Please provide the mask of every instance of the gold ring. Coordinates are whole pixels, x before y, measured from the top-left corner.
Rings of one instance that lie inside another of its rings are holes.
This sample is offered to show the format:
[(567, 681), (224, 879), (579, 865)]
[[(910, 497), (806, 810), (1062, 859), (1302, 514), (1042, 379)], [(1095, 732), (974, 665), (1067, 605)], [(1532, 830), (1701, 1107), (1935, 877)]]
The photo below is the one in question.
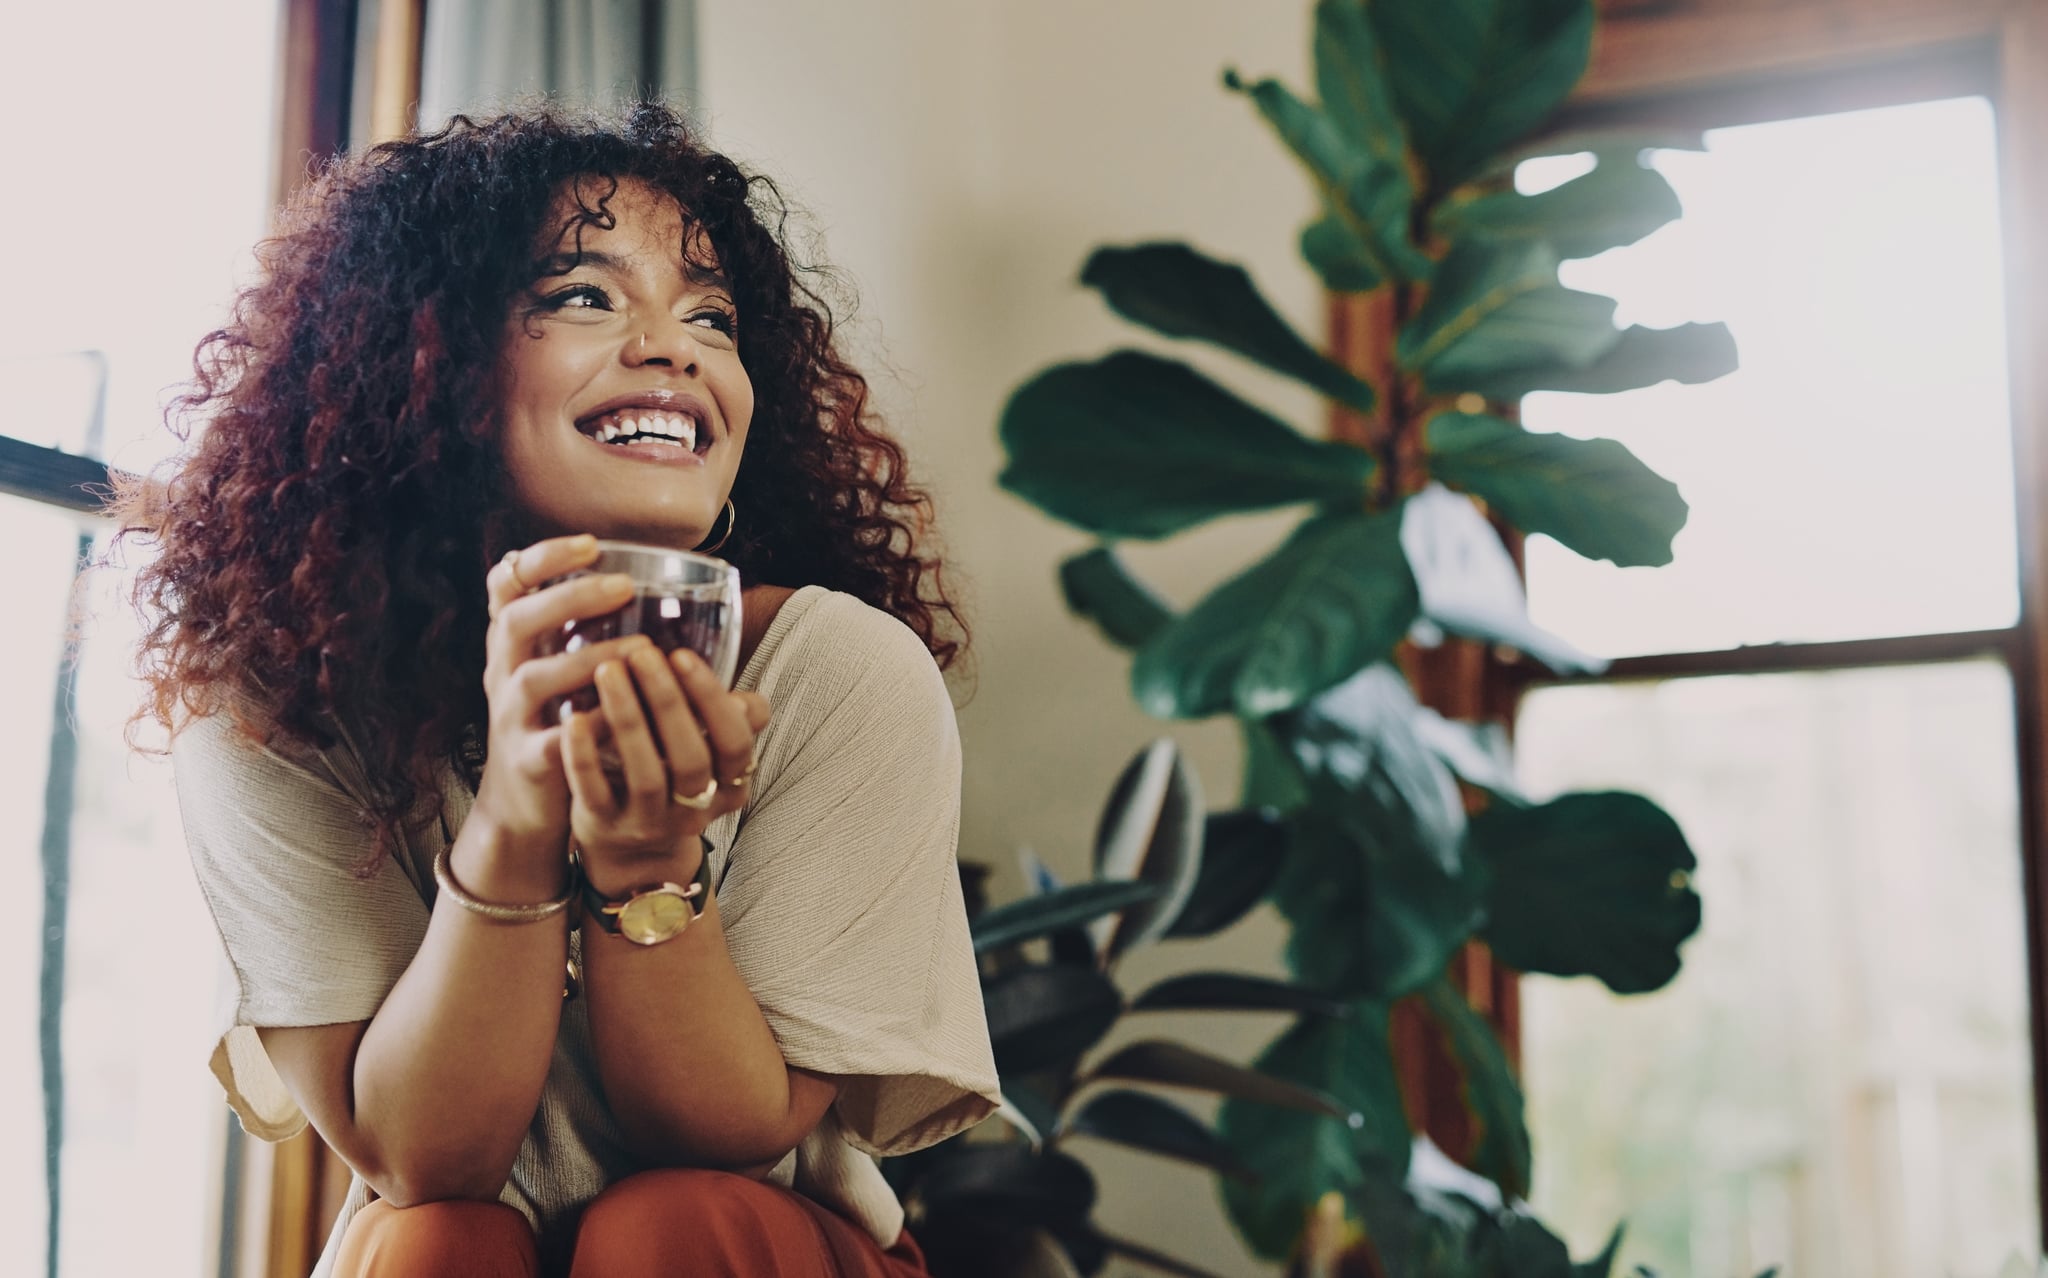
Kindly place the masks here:
[(703, 810), (712, 805), (720, 784), (714, 777), (707, 780), (704, 788), (698, 794), (687, 796), (681, 793), (672, 791), (671, 798), (677, 804), (693, 810)]
[(501, 562), (506, 568), (509, 574), (522, 593), (528, 593), (532, 589), (523, 580), (517, 569), (518, 549), (507, 551)]
[(736, 789), (744, 788), (755, 773), (758, 765), (758, 758), (751, 756), (745, 768), (735, 779), (721, 783), (729, 788)]

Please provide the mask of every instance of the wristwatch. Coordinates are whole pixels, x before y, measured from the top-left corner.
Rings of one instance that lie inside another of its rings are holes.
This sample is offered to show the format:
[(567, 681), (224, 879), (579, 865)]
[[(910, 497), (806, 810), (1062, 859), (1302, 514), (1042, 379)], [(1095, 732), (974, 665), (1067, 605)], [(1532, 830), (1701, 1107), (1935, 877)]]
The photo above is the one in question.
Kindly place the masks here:
[(678, 937), (702, 912), (710, 891), (709, 842), (694, 880), (686, 886), (664, 881), (633, 888), (619, 897), (605, 897), (580, 872), (576, 875), (586, 916), (606, 932), (643, 946), (660, 944)]

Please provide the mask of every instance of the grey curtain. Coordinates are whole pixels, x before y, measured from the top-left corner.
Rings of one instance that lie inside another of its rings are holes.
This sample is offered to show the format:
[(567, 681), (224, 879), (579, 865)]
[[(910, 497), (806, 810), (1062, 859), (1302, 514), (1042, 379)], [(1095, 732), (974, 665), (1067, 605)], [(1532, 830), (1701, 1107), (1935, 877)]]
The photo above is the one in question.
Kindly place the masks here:
[(486, 114), (529, 94), (544, 93), (569, 103), (603, 106), (640, 98), (658, 98), (684, 111), (696, 108), (695, 0), (435, 0), (427, 5), (421, 68), (422, 83), (419, 122), (422, 130), (438, 127), (455, 113)]

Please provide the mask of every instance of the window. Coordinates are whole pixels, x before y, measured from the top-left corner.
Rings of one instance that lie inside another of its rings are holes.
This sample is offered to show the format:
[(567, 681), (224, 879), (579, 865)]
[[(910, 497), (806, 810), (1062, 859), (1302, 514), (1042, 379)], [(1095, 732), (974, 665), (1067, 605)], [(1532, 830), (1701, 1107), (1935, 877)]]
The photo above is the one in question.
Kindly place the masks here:
[(2020, 599), (1992, 109), (1969, 97), (1714, 130), (1704, 153), (1661, 151), (1655, 161), (1681, 194), (1686, 218), (1638, 245), (1566, 267), (1565, 281), (1619, 297), (1625, 324), (1725, 318), (1739, 343), (1743, 370), (1721, 382), (1605, 396), (1532, 395), (1523, 410), (1531, 428), (1618, 437), (1680, 486), (1694, 507), (1671, 567), (1641, 571), (1586, 564), (1539, 537), (1527, 547), (1531, 608), (1540, 622), (1589, 649), (1622, 658), (1612, 679), (1531, 690), (1518, 718), (1521, 764), (1531, 790), (1634, 788), (1672, 810), (1695, 845), (1706, 915), (1678, 980), (1659, 994), (1621, 1001), (1584, 982), (1524, 981), (1521, 1007), (1525, 1082), (1538, 1153), (1535, 1205), (1590, 1254), (1618, 1218), (1631, 1226), (1622, 1261), (1705, 1278), (1777, 1265), (1810, 1278), (1993, 1274), (2007, 1255), (2040, 1245), (2013, 670)]
[[(140, 694), (130, 672), (134, 635), (116, 573), (73, 578), (108, 530), (66, 509), (68, 474), (91, 472), (93, 461), (145, 470), (175, 446), (162, 427), (163, 390), (189, 376), (195, 340), (220, 322), (236, 271), (265, 227), (270, 195), (278, 5), (267, 0), (219, 0), (206, 6), (125, 6), (113, 22), (96, 7), (47, 5), (14, 20), (8, 74), (0, 77), (0, 156), (15, 196), (0, 207), (0, 238), (12, 246), (7, 306), (0, 308), (0, 389), (7, 397), (7, 496), (0, 496), (8, 622), (0, 652), (10, 677), (0, 695), (10, 766), (0, 770), (0, 855), (15, 881), (66, 896), (59, 933), (45, 934), (44, 892), (25, 886), (5, 907), (0, 992), (0, 1127), (12, 1135), (0, 1157), (0, 1232), (10, 1239), (10, 1272), (80, 1275), (133, 1272), (209, 1278), (223, 1270), (223, 1184), (230, 1161), (230, 1120), (206, 1065), (221, 979), (213, 931), (187, 863), (166, 765), (130, 753), (122, 733)], [(55, 1264), (47, 1255), (47, 1134), (61, 1138)], [(74, 666), (63, 661), (75, 601), (86, 615)], [(61, 1097), (61, 1121), (45, 1132), (45, 1096)]]

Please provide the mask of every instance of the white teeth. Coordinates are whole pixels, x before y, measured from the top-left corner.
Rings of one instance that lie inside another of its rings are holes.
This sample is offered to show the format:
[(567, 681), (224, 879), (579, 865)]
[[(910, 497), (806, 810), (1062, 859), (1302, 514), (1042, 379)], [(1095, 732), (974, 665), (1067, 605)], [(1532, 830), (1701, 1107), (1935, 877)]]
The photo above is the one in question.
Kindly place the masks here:
[(637, 435), (645, 439), (673, 443), (689, 451), (695, 451), (699, 424), (691, 417), (674, 414), (654, 414), (635, 416), (621, 414), (611, 417), (590, 433), (601, 444)]

